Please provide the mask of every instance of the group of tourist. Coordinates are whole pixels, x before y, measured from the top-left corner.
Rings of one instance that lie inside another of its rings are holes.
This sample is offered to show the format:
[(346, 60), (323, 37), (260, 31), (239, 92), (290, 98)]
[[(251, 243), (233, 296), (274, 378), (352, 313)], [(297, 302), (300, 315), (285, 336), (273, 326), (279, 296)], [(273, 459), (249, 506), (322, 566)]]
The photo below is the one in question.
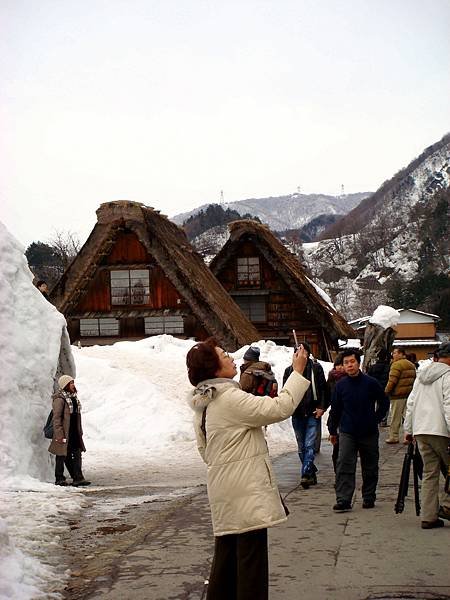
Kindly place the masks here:
[(233, 360), (212, 338), (193, 346), (187, 356), (188, 377), (194, 388), (190, 396), (190, 404), (194, 411), (194, 425), (199, 451), (207, 466), (207, 484), (215, 542), (215, 549), (207, 593), (208, 600), (268, 599), (268, 557), (267, 528), (286, 521), (287, 512), (275, 481), (264, 433), (264, 427), (291, 417), (301, 463), (300, 485), (305, 489), (317, 484), (317, 468), (314, 463), (321, 417), (332, 400), (327, 424), (333, 449), (336, 501), (333, 510), (339, 512), (351, 510), (354, 493), (357, 457), (360, 456), (362, 480), (362, 508), (375, 509), (379, 456), (379, 427), (391, 407), (391, 421), (387, 444), (399, 443), (399, 431), (406, 405), (403, 441), (410, 442), (415, 436), (424, 464), (422, 486), (422, 529), (435, 529), (444, 525), (443, 519), (450, 520), (450, 500), (447, 494), (439, 503), (439, 474), (448, 469), (450, 432), (450, 342), (442, 344), (438, 352), (437, 361), (416, 374), (415, 364), (407, 360), (403, 349), (394, 349), (386, 384), (382, 386), (376, 378), (361, 371), (359, 350), (346, 349), (337, 358), (326, 385), (322, 369), (310, 356), (310, 347), (304, 342), (294, 351), (292, 366), (286, 370), (280, 393), (259, 396), (257, 392), (264, 373), (270, 373), (266, 362), (249, 371), (250, 367), (259, 361), (259, 349), (251, 347), (244, 357), (241, 377), (246, 374), (242, 387), (234, 378), (238, 372)]

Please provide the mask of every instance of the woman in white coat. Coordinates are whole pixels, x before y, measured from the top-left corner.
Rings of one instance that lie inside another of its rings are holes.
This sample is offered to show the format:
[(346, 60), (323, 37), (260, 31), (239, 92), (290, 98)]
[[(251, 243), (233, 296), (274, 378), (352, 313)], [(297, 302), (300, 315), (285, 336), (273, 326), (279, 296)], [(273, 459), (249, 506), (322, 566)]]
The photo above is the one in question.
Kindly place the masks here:
[(199, 452), (207, 465), (207, 485), (215, 542), (215, 549), (208, 589), (207, 600), (266, 600), (268, 596), (268, 559), (267, 528), (286, 521), (286, 513), (280, 497), (262, 427), (285, 420), (292, 415), (310, 384), (302, 375), (307, 359), (307, 353), (301, 345), (293, 357), (293, 372), (277, 397), (258, 397), (243, 391), (233, 379), (237, 372), (233, 359), (211, 338), (194, 346), (187, 355), (188, 378), (195, 387), (189, 398), (189, 403), (195, 412), (194, 423)]

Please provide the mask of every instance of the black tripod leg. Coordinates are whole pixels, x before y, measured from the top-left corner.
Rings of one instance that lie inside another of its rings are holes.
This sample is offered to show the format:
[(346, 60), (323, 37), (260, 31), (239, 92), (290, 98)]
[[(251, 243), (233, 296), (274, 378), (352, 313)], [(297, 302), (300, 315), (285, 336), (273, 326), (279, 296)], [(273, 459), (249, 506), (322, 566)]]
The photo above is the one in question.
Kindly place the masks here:
[(417, 461), (413, 459), (413, 473), (414, 495), (416, 515), (416, 516), (420, 516), (421, 508), (419, 492), (419, 478)]

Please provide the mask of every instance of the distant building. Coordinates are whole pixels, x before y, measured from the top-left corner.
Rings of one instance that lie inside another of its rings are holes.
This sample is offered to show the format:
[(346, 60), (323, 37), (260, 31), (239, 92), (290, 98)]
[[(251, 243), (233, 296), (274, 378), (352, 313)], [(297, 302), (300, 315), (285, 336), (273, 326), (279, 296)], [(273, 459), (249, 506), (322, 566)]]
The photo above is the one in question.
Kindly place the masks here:
[[(437, 324), (441, 317), (436, 315), (412, 309), (398, 309), (400, 315), (400, 319), (398, 323), (394, 328), (396, 332), (396, 336), (393, 346), (405, 346), (407, 353), (415, 353), (418, 360), (425, 359), (436, 350), (440, 343), (437, 333)], [(350, 321), (349, 323), (357, 333), (359, 338), (362, 340), (364, 336), (364, 330), (371, 316), (366, 316), (361, 318)]]
[(119, 340), (133, 340), (165, 333), (183, 338), (204, 339), (212, 334), (228, 351), (258, 340), (258, 332), (221, 286), (198, 254), (193, 249), (183, 231), (158, 211), (139, 203), (127, 201), (116, 201), (102, 204), (97, 211), (97, 222), (88, 239), (51, 292), (51, 300), (67, 319), (69, 333), (72, 343), (79, 341), (84, 345), (112, 343)]
[(292, 329), (296, 330), (299, 341), (305, 340), (310, 342), (314, 356), (330, 361), (333, 351), (338, 349), (338, 340), (356, 336), (343, 317), (334, 309), (324, 293), (308, 279), (299, 261), (266, 226), (251, 220), (240, 220), (229, 224), (230, 237), (222, 249), (211, 262), (210, 267), (213, 273), (257, 329), (260, 338), (272, 340), (280, 344), (293, 344), (293, 336)]

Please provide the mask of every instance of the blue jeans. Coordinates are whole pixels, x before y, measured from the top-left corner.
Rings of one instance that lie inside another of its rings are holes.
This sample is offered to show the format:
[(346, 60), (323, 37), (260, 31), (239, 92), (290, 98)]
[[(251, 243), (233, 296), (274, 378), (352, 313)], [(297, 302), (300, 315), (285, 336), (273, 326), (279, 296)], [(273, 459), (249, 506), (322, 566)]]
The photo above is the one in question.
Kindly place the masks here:
[(319, 426), (320, 428), (320, 419), (316, 419), (314, 416), (304, 417), (298, 417), (294, 415), (292, 418), (292, 423), (297, 441), (299, 458), (302, 464), (301, 476), (312, 477), (317, 470), (314, 464), (316, 439)]

